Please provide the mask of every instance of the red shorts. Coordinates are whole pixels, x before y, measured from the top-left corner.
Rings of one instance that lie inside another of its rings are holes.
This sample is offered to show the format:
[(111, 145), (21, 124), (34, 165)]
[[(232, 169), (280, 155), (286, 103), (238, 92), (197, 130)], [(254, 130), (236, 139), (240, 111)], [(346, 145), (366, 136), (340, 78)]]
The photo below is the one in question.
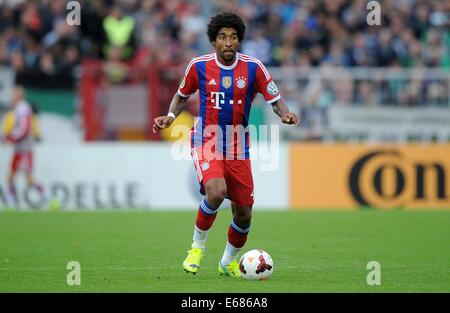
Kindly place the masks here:
[(253, 196), (254, 188), (251, 167), (251, 161), (248, 159), (237, 160), (225, 159), (220, 159), (216, 157), (208, 157), (202, 154), (202, 148), (201, 146), (191, 149), (191, 153), (196, 171), (198, 180), (200, 184), (200, 193), (205, 196), (205, 187), (208, 181), (213, 178), (224, 178), (227, 186), (227, 198), (234, 203), (239, 205), (252, 207), (254, 202)]
[(33, 155), (31, 151), (26, 151), (24, 152), (15, 152), (13, 156), (10, 168), (13, 173), (17, 172), (18, 170), (22, 170), (26, 172), (27, 173), (31, 173), (31, 172), (33, 168)]

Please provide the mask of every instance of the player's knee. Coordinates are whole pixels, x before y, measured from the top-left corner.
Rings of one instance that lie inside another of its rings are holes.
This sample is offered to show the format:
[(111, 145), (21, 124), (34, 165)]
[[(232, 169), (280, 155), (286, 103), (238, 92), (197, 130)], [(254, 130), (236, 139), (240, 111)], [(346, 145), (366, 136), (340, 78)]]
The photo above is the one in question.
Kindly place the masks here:
[(249, 207), (242, 207), (239, 209), (234, 211), (234, 218), (238, 223), (242, 225), (246, 225), (250, 224), (252, 216), (252, 209)]
[(207, 189), (207, 193), (208, 201), (216, 202), (222, 202), (225, 198), (227, 194), (227, 190), (225, 186), (214, 186), (212, 187)]

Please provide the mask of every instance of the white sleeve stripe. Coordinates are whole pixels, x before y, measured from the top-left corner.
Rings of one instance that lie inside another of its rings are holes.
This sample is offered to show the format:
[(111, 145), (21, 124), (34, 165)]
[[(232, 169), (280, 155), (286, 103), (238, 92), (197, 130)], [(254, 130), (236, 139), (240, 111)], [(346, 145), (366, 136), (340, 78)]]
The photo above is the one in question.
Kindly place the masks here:
[(200, 168), (197, 152), (195, 148), (193, 148), (193, 158), (199, 182), (201, 182), (203, 178)]
[(267, 81), (268, 80), (269, 80), (271, 76), (270, 75), (266, 68), (262, 63), (262, 62), (257, 59), (244, 55), (239, 55), (242, 56), (241, 60), (249, 62), (247, 61), (250, 61), (256, 63), (259, 65), (265, 75)]
[(198, 62), (203, 61), (208, 61), (214, 59), (214, 56), (207, 55), (202, 57), (192, 59), (187, 67), (185, 72), (185, 76), (187, 76), (189, 72), (192, 65)]
[(264, 73), (266, 77), (266, 80), (269, 80), (270, 79), (270, 75), (264, 65), (259, 61), (255, 62), (260, 65), (260, 67)]
[(266, 76), (266, 79), (269, 80), (270, 76), (269, 72), (261, 61), (257, 59), (247, 55), (240, 55), (244, 58), (246, 58), (250, 61), (252, 61), (258, 64), (261, 68)]
[(276, 101), (280, 99), (281, 97), (281, 95), (278, 95), (278, 96), (270, 100), (266, 101), (267, 104), (271, 104)]
[(266, 80), (269, 80), (271, 77), (267, 70), (265, 68), (262, 64), (262, 63), (259, 62), (255, 60), (247, 59), (241, 59), (242, 61), (247, 62), (252, 62), (258, 64), (259, 66), (262, 70), (266, 78)]
[(179, 89), (177, 92), (180, 96), (184, 97), (188, 97), (192, 95), (193, 94), (195, 93), (189, 94), (191, 95), (186, 95), (181, 92), (180, 91)]

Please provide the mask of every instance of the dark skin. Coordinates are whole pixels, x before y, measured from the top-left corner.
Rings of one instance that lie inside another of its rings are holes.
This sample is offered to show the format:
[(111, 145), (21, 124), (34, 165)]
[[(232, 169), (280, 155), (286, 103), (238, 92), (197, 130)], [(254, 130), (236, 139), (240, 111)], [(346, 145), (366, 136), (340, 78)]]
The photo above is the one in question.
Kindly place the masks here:
[[(235, 62), (237, 53), (240, 43), (237, 32), (234, 28), (228, 28), (224, 27), (219, 30), (215, 41), (211, 43), (215, 48), (218, 61), (227, 66), (231, 65)], [(207, 201), (210, 206), (215, 209), (221, 205), (227, 193), (227, 188), (225, 178), (215, 178), (209, 180), (205, 187)], [(245, 227), (250, 224), (252, 212), (252, 207), (231, 202), (233, 218), (236, 224), (240, 227)], [(299, 125), (299, 119), (294, 113), (290, 112), (287, 106), (282, 98), (272, 104), (273, 111), (278, 115), (284, 124), (295, 125)], [(169, 112), (173, 112), (177, 116), (184, 110), (188, 97), (183, 97), (176, 93), (173, 98), (170, 105)], [(162, 129), (169, 127), (174, 120), (172, 117), (164, 116), (160, 116), (154, 119), (153, 131), (158, 132)]]

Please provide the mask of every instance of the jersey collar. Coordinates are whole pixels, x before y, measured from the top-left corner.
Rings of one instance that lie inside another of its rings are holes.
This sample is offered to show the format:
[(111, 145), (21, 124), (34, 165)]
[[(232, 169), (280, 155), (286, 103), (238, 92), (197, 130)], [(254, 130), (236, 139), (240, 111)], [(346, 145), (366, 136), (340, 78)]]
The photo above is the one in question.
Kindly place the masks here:
[(218, 61), (217, 56), (217, 55), (215, 52), (214, 55), (216, 64), (221, 68), (225, 70), (229, 70), (234, 69), (238, 62), (239, 56), (239, 52), (236, 52), (236, 56), (235, 61), (233, 64), (228, 66), (224, 65)]

